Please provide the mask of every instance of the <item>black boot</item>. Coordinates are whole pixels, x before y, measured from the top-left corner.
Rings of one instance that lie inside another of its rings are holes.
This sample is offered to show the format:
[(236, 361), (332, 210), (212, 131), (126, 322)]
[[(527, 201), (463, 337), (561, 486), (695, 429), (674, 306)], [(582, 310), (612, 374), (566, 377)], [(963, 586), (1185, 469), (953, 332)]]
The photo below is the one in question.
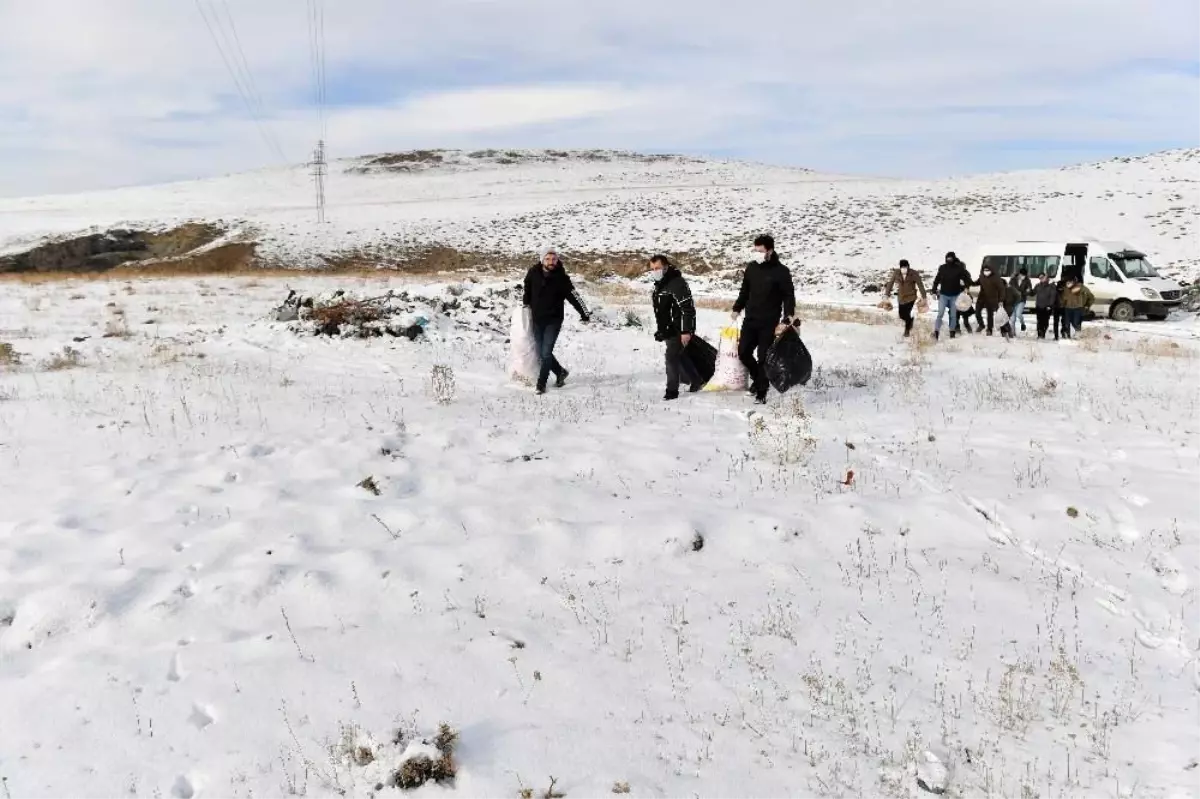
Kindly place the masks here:
[(664, 395), (663, 400), (666, 401), (670, 401), (678, 399), (679, 395), (678, 391), (667, 390)]
[(697, 381), (690, 384), (688, 389), (689, 393), (695, 393), (700, 391), (704, 387), (705, 383), (701, 381)]

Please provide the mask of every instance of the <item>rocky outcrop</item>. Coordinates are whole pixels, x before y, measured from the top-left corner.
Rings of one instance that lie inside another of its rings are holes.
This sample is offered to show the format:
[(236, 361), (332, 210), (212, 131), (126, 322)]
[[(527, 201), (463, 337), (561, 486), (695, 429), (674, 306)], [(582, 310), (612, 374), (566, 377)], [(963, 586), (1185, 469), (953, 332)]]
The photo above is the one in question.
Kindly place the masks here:
[(167, 231), (156, 232), (118, 229), (45, 243), (20, 253), (0, 257), (0, 273), (57, 272), (91, 273), (108, 271), (120, 266), (144, 261), (179, 258), (216, 241), (224, 232), (218, 228), (203, 224), (187, 224)]

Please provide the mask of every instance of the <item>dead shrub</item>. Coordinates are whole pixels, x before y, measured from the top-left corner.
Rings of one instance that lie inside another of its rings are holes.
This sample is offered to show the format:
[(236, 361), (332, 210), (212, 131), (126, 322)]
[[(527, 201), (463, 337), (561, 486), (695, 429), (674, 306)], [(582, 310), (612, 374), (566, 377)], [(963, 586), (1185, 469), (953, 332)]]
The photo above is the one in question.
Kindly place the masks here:
[(377, 302), (367, 301), (345, 301), (312, 309), (309, 317), (316, 322), (317, 328), (316, 332), (320, 335), (339, 335), (343, 326), (360, 327), (365, 324), (381, 321), (384, 317), (384, 306)]
[(1051, 396), (1057, 391), (1058, 385), (1057, 381), (1053, 378), (1049, 377), (1045, 377), (1042, 382), (1041, 386), (1034, 388), (1032, 393), (1038, 397), (1047, 397)]
[(60, 352), (53, 355), (43, 363), (43, 369), (46, 371), (62, 371), (81, 367), (83, 364), (82, 354), (77, 350), (69, 346), (64, 346)]
[(11, 367), (15, 367), (21, 365), (21, 355), (15, 349), (11, 343), (0, 341), (0, 366)]
[(421, 787), (430, 781), (444, 785), (453, 783), (457, 773), (457, 766), (454, 759), (454, 752), (459, 739), (459, 733), (443, 722), (432, 742), (439, 755), (436, 760), (425, 754), (418, 754), (405, 760), (393, 774), (392, 779), (393, 786), (405, 790), (412, 790)]

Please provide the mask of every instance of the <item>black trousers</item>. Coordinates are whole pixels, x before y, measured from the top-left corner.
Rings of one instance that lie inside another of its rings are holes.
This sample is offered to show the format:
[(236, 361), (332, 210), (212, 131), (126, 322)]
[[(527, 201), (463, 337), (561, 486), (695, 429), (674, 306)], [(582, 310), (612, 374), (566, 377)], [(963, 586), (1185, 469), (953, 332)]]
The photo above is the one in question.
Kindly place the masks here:
[[(1037, 336), (1044, 339), (1049, 328), (1051, 319), (1054, 314), (1054, 309), (1038, 307), (1035, 310), (1037, 322)], [(1056, 338), (1057, 336), (1057, 325), (1056, 327)]]
[(751, 387), (756, 395), (766, 395), (769, 384), (765, 372), (765, 361), (767, 353), (774, 342), (774, 331), (777, 323), (764, 323), (747, 319), (743, 324), (740, 335), (738, 352), (739, 358), (747, 370), (751, 380)]
[(681, 379), (690, 385), (698, 381), (699, 376), (694, 373), (689, 362), (683, 358), (684, 347), (679, 336), (671, 336), (665, 342), (665, 366), (667, 382), (666, 388), (667, 394), (678, 394)]
[(976, 316), (980, 331), (984, 330), (984, 316), (986, 313), (986, 329), (988, 334), (992, 334), (994, 327), (994, 319), (995, 309), (991, 308), (977, 308), (976, 312)]
[(915, 303), (915, 302), (902, 303), (898, 305), (899, 318), (905, 322), (905, 332), (910, 333), (914, 323), (912, 315), (912, 311)]

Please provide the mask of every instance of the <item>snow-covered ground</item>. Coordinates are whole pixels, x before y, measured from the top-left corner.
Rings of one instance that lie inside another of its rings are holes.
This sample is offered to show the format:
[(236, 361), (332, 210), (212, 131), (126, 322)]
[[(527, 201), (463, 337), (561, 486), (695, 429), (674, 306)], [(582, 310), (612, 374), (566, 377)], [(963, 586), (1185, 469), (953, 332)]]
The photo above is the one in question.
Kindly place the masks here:
[(947, 249), (967, 253), (980, 244), (1010, 240), (1092, 238), (1128, 241), (1169, 274), (1188, 279), (1199, 277), (1200, 151), (1192, 148), (1069, 168), (924, 181), (825, 175), (805, 170), (732, 162), (605, 153), (516, 152), (513, 157), (445, 152), (418, 154), (426, 159), (381, 167), (364, 158), (333, 163), (328, 183), (329, 223), (317, 225), (308, 168), (270, 170), (203, 181), (75, 195), (0, 200), (0, 254), (27, 248), (48, 237), (116, 226), (162, 226), (192, 220), (220, 222), (235, 233), (261, 242), (260, 256), (283, 266), (314, 266), (323, 257), (363, 252), (379, 263), (403, 263), (405, 254), (431, 244), (498, 256), (527, 256), (546, 244), (555, 244), (577, 259), (614, 253), (687, 252), (705, 257), (717, 268), (744, 263), (753, 235), (769, 230), (803, 285), (832, 293), (858, 292), (865, 276), (875, 276), (902, 257), (928, 269), (940, 264)]
[[(405, 757), (427, 752), (441, 721), (459, 732), (454, 785), (426, 785), (416, 796), (519, 796), (591, 796), (809, 796), (1180, 797), (1197, 795), (1200, 697), (1196, 488), (1200, 456), (1195, 342), (1180, 321), (1175, 340), (1099, 325), (1073, 344), (975, 337), (923, 347), (901, 340), (898, 326), (834, 321), (839, 312), (808, 309), (803, 332), (819, 368), (809, 385), (753, 413), (747, 397), (707, 392), (662, 404), (661, 347), (608, 302), (597, 325), (568, 324), (560, 347), (572, 381), (541, 399), (505, 381), (503, 338), (437, 323), (429, 341), (304, 338), (265, 317), (284, 292), (280, 281), (206, 280), (0, 284), (0, 335), (22, 362), (0, 367), (0, 772), (5, 796), (159, 796), (400, 795), (386, 783)], [(368, 295), (387, 289), (383, 279), (337, 283)], [(722, 314), (704, 311), (701, 331), (714, 341)], [(309, 277), (293, 284), (307, 292), (336, 287)]]

